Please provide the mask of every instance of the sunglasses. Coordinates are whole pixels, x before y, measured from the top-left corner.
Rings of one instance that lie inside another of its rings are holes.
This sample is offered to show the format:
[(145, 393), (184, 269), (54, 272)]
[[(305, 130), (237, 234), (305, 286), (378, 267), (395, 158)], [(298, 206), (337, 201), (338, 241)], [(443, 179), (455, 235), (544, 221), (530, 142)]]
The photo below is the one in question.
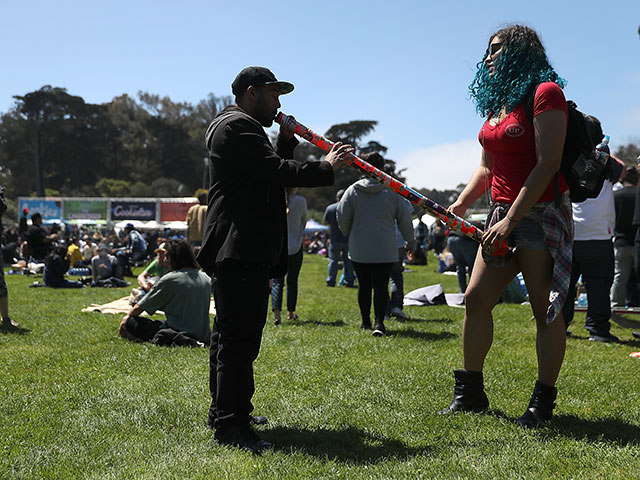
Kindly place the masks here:
[(495, 43), (490, 44), (485, 53), (485, 57), (488, 55), (494, 56), (503, 46), (502, 42), (497, 42)]

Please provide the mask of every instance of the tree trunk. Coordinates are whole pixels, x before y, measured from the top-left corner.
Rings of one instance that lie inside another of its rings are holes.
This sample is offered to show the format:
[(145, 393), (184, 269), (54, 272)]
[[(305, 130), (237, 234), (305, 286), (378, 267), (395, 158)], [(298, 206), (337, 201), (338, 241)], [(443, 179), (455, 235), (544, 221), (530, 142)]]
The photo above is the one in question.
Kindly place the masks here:
[(42, 176), (42, 170), (40, 144), (41, 126), (36, 124), (35, 137), (35, 169), (36, 193), (38, 197), (45, 197), (45, 191)]

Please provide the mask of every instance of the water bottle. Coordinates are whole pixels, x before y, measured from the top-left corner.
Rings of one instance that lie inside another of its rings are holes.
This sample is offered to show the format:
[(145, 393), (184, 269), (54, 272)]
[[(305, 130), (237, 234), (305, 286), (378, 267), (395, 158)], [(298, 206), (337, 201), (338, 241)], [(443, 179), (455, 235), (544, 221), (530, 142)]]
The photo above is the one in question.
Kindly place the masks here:
[(605, 165), (609, 158), (610, 154), (609, 142), (610, 138), (608, 135), (605, 135), (602, 141), (595, 147), (594, 152), (595, 158), (599, 160), (603, 166)]

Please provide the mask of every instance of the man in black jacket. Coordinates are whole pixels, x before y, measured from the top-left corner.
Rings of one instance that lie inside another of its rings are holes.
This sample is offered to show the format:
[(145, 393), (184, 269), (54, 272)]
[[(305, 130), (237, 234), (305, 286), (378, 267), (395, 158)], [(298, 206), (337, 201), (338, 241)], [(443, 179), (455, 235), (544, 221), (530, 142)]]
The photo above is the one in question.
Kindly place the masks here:
[[(338, 143), (322, 162), (299, 163), (291, 160), (297, 142), (291, 129), (281, 125), (275, 150), (262, 127), (271, 127), (280, 104), (279, 96), (293, 91), (293, 84), (278, 81), (271, 71), (263, 67), (247, 67), (239, 73), (231, 87), (237, 103), (226, 108), (209, 124), (205, 139), (209, 150), (211, 186), (208, 197), (208, 211), (202, 246), (197, 258), (200, 265), (211, 276), (216, 312), (210, 345), (210, 389), (212, 401), (207, 424), (215, 430), (214, 438), (218, 443), (231, 445), (257, 452), (272, 445), (257, 436), (250, 426), (258, 418), (265, 422), (264, 417), (252, 417), (251, 397), (254, 391), (253, 362), (258, 356), (263, 328), (266, 321), (270, 278), (286, 274), (287, 250), (287, 229), (284, 187), (332, 185), (334, 181), (333, 170), (341, 166), (343, 157), (353, 148)], [(256, 248), (258, 238), (262, 243)]]

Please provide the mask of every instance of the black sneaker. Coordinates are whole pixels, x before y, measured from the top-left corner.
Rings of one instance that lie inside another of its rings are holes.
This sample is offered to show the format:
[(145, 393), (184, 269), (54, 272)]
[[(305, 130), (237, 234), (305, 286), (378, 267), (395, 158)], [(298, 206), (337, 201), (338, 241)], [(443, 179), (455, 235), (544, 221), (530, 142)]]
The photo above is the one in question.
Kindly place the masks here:
[(250, 419), (250, 423), (254, 424), (255, 425), (263, 425), (268, 423), (268, 421), (267, 417), (263, 416), (251, 416)]
[(633, 331), (632, 333), (633, 337), (638, 338), (640, 338), (640, 331)]
[(383, 323), (379, 322), (381, 323), (376, 323), (373, 329), (373, 336), (380, 337), (385, 335), (386, 333), (386, 329)]
[(365, 321), (363, 320), (360, 326), (361, 329), (366, 330), (371, 330), (372, 326), (370, 320), (369, 321)]
[(232, 446), (257, 454), (267, 449), (273, 448), (273, 444), (260, 438), (249, 426), (235, 426), (222, 433), (216, 431), (214, 434), (214, 439), (218, 444)]
[(590, 341), (595, 341), (605, 343), (609, 343), (614, 342), (616, 343), (620, 341), (619, 338), (612, 334), (609, 333), (605, 335), (600, 335), (592, 334), (589, 338)]

